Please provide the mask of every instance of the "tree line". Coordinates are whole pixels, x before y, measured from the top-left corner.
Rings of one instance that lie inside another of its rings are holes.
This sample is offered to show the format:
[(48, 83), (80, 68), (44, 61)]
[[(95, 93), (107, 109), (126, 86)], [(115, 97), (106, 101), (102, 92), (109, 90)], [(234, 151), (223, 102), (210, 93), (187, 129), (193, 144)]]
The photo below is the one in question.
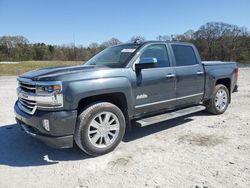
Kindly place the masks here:
[[(203, 60), (236, 61), (242, 63), (250, 63), (250, 34), (245, 27), (241, 27), (225, 23), (217, 22), (210, 22), (201, 26), (197, 31), (189, 30), (183, 34), (171, 35), (160, 35), (155, 39), (162, 41), (173, 41), (190, 42), (196, 45), (200, 53)], [(95, 42), (86, 47), (82, 46), (75, 46), (74, 44), (66, 45), (50, 45), (43, 43), (30, 43), (27, 38), (20, 36), (2, 36), (0, 39), (0, 61), (14, 61), (37, 60), (61, 60), (82, 61), (86, 61), (100, 51), (108, 47), (122, 43), (119, 39), (113, 38), (100, 44), (96, 43)], [(141, 36), (134, 36), (128, 41), (133, 42), (136, 40), (145, 41), (145, 37)]]

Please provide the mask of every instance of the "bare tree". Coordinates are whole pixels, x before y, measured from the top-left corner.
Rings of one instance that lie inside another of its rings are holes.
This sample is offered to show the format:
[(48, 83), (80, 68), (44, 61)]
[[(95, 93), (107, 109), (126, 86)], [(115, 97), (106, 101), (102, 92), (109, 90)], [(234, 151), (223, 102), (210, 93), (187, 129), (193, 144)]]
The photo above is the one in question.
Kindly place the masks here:
[(119, 39), (115, 38), (111, 38), (111, 39), (107, 41), (102, 43), (103, 46), (108, 47), (117, 45), (122, 43)]
[(162, 41), (171, 41), (171, 37), (168, 35), (158, 35), (156, 38), (157, 40)]

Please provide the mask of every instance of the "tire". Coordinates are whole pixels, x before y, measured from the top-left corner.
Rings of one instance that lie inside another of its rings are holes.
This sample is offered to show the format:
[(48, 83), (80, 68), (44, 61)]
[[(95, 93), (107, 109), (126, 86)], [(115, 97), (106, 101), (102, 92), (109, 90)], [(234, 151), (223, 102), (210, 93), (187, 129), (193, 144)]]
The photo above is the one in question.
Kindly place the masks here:
[(82, 110), (78, 116), (76, 126), (74, 138), (77, 145), (81, 149), (89, 155), (93, 156), (97, 156), (105, 154), (110, 152), (114, 150), (121, 141), (125, 133), (126, 123), (124, 115), (120, 109), (112, 103), (104, 102), (97, 102), (99, 103), (94, 103)]
[(211, 113), (216, 115), (223, 114), (227, 109), (229, 102), (229, 92), (226, 86), (222, 85), (223, 84), (220, 84), (216, 85), (212, 94), (212, 96), (209, 100), (205, 102), (206, 110)]

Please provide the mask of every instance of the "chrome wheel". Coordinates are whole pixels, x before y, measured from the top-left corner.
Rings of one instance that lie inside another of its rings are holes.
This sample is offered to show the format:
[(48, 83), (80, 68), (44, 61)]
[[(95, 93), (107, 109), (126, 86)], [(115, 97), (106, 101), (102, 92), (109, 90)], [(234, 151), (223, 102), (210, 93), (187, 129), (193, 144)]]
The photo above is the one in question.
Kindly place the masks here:
[(226, 108), (228, 101), (228, 99), (226, 91), (222, 89), (219, 89), (216, 94), (215, 99), (215, 105), (218, 111), (222, 111)]
[(114, 143), (118, 136), (120, 128), (120, 124), (118, 119), (116, 115), (114, 113), (110, 112), (102, 112), (95, 116), (90, 122), (90, 124), (88, 130), (88, 138), (92, 144), (96, 147), (100, 148), (104, 148), (109, 146)]

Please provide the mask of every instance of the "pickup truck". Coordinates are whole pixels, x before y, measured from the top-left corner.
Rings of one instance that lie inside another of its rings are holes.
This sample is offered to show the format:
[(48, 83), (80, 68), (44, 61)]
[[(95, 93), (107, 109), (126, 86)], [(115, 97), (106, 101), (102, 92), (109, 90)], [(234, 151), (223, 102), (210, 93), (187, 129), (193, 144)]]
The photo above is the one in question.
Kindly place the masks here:
[(140, 43), (127, 43), (107, 48), (96, 55), (84, 64), (79, 66), (72, 66), (48, 68), (31, 71), (18, 77), (19, 84), (17, 90), (18, 99), (15, 104), (14, 109), (17, 122), (26, 133), (41, 140), (51, 146), (58, 148), (72, 148), (75, 142), (84, 152), (92, 156), (102, 155), (114, 150), (123, 138), (126, 129), (132, 125), (145, 126), (157, 123), (181, 116), (204, 110), (217, 115), (225, 112), (231, 100), (231, 94), (237, 90), (238, 67), (235, 62), (202, 62), (196, 48), (193, 44), (177, 42), (148, 41)]

